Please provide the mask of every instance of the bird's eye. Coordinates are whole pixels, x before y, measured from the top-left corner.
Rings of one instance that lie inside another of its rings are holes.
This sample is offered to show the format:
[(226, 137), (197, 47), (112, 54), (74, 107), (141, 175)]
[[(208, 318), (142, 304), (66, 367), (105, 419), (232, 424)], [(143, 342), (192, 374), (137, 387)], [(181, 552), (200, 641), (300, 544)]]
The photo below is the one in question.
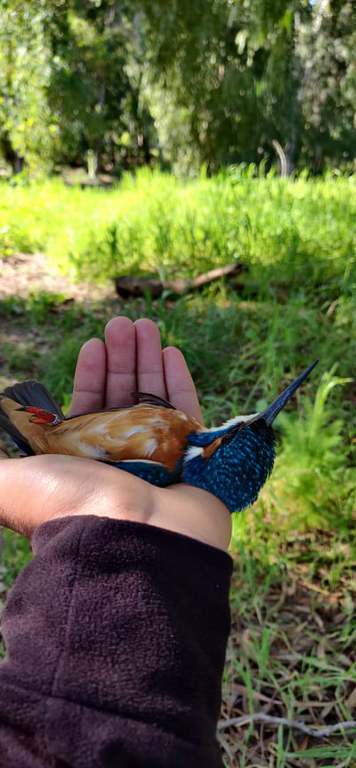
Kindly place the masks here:
[(229, 430), (229, 432), (223, 436), (222, 441), (222, 443), (229, 443), (236, 436), (237, 432), (241, 431), (241, 429), (245, 426), (244, 422), (242, 422), (237, 424)]

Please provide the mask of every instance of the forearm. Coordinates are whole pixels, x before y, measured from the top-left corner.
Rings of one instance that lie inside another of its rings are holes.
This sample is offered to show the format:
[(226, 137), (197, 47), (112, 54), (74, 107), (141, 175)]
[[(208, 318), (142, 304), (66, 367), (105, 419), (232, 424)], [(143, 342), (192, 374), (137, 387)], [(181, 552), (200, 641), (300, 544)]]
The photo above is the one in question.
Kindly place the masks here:
[(228, 592), (232, 562), (225, 553), (185, 537), (155, 527), (91, 516), (66, 518), (41, 526), (33, 536), (34, 559), (18, 578), (4, 611), (3, 630), (8, 656), (0, 668), (0, 754), (11, 753), (13, 764), (28, 768), (53, 765), (60, 759), (73, 768), (119, 766), (191, 767), (217, 768), (222, 765), (215, 739), (215, 730), (220, 704), (220, 687), (229, 623)]

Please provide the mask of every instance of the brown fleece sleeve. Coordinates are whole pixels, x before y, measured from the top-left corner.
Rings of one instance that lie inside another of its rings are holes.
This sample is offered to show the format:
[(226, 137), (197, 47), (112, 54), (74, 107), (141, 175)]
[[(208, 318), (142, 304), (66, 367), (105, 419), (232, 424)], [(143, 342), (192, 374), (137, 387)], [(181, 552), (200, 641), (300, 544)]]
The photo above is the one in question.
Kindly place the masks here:
[(220, 705), (222, 672), (230, 621), (228, 595), (232, 566), (230, 557), (221, 551), (184, 536), (146, 525), (91, 516), (59, 519), (42, 525), (33, 536), (34, 558), (19, 576), (9, 595), (4, 612), (2, 630), (8, 655), (0, 667), (0, 768), (140, 768), (223, 768), (215, 734)]

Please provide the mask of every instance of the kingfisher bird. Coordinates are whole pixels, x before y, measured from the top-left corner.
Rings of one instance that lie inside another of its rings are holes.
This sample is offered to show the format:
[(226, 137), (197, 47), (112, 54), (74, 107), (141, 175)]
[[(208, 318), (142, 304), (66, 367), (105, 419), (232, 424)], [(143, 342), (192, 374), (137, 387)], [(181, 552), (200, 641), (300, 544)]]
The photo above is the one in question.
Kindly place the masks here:
[(317, 364), (318, 359), (310, 365), (265, 409), (258, 413), (232, 418), (219, 427), (207, 429), (196, 419), (174, 408), (168, 401), (151, 394), (137, 393), (135, 406), (115, 408), (66, 418), (58, 405), (41, 383), (34, 381), (26, 381), (6, 388), (0, 395), (0, 427), (10, 434), (18, 448), (26, 455), (43, 454), (64, 454), (98, 460), (127, 471), (155, 485), (162, 487), (181, 482), (205, 489), (219, 498), (231, 512), (242, 510), (254, 502), (273, 468), (275, 457), (275, 436), (271, 426), (277, 415)]

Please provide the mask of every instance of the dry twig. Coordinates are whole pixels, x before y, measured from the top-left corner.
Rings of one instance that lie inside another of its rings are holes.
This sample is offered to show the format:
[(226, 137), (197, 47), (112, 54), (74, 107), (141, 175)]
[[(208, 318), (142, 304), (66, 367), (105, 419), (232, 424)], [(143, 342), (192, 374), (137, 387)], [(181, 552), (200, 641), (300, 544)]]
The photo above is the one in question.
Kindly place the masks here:
[(310, 727), (299, 721), (281, 717), (271, 716), (265, 713), (256, 713), (251, 715), (245, 715), (220, 721), (218, 725), (218, 730), (224, 730), (232, 726), (239, 727), (247, 724), (263, 722), (273, 725), (283, 725), (289, 728), (298, 730), (307, 735), (317, 738), (325, 738), (339, 731), (343, 731), (356, 729), (356, 721), (342, 721), (332, 725), (323, 727)]

